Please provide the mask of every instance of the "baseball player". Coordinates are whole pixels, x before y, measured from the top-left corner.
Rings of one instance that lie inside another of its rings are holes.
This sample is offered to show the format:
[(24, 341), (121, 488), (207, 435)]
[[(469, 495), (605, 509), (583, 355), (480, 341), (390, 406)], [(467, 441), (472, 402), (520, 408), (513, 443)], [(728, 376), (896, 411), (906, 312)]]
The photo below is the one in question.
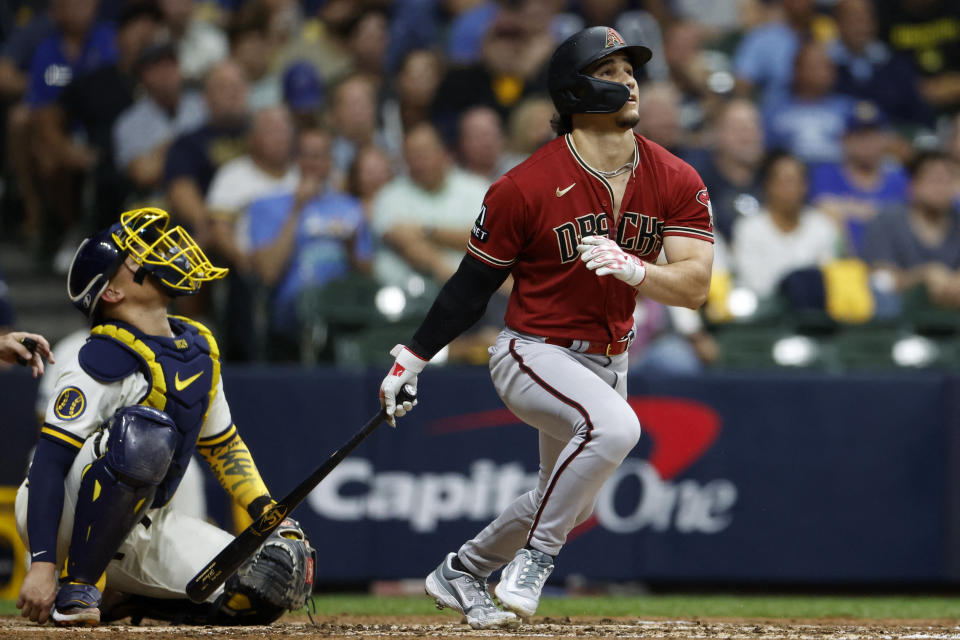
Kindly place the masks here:
[[(396, 402), (396, 392), (403, 384), (413, 384), (434, 353), (480, 317), (491, 295), (511, 273), (514, 280), (503, 329), (490, 352), (490, 370), (496, 390), (512, 413), (539, 430), (540, 477), (536, 488), (514, 500), (493, 522), (447, 557), (426, 579), (426, 591), (439, 604), (462, 612), (474, 628), (512, 626), (536, 611), (543, 586), (570, 531), (589, 516), (602, 485), (639, 440), (641, 425), (626, 399), (627, 350), (633, 335), (632, 315), (638, 293), (664, 304), (698, 308), (707, 298), (713, 256), (711, 216), (707, 192), (695, 169), (631, 130), (639, 119), (637, 71), (652, 57), (648, 47), (627, 44), (613, 28), (592, 27), (576, 33), (559, 46), (548, 63), (549, 90), (559, 116), (553, 123), (559, 135), (493, 184), (487, 192), (459, 269), (446, 283), (409, 345), (394, 347), (395, 363), (381, 384), (380, 395), (389, 416), (403, 416), (416, 402)], [(506, 564), (495, 592), (506, 612), (493, 604), (486, 587), (487, 576)]]
[[(198, 450), (232, 498), (255, 518), (275, 504), (233, 422), (220, 378), (219, 350), (210, 330), (193, 320), (166, 314), (171, 297), (196, 293), (202, 283), (224, 277), (226, 269), (215, 268), (183, 228), (170, 226), (167, 212), (149, 207), (121, 214), (120, 222), (82, 242), (73, 259), (66, 284), (72, 303), (92, 321), (91, 336), (59, 374), (28, 476), (18, 491), (15, 509), (17, 525), (32, 561), (17, 602), (23, 616), (42, 623), (50, 616), (60, 626), (93, 625), (128, 615), (170, 618), (189, 623), (269, 624), (286, 610), (302, 607), (312, 588), (315, 553), (295, 522), (289, 521), (263, 543), (256, 556), (203, 605), (190, 605), (184, 591), (187, 581), (233, 538), (229, 533), (169, 506), (192, 454)], [(105, 585), (110, 587), (112, 607), (102, 606)]]

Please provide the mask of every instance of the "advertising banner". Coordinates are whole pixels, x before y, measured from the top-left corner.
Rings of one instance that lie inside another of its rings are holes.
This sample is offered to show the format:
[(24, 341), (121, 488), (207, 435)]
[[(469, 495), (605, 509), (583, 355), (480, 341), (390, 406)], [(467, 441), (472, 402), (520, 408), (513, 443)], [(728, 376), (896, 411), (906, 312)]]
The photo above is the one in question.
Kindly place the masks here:
[[(685, 582), (936, 582), (946, 579), (948, 418), (956, 401), (943, 376), (841, 378), (778, 374), (630, 380), (630, 401), (644, 429), (640, 443), (602, 489), (593, 516), (572, 533), (554, 572), (558, 578), (578, 574), (597, 579)], [(504, 409), (483, 369), (430, 369), (420, 377), (420, 405), (394, 429), (382, 427), (316, 489), (295, 513), (320, 550), (322, 580), (347, 582), (423, 575), (491, 520), (511, 500), (534, 486), (537, 475), (537, 432)], [(274, 493), (282, 495), (353, 434), (375, 412), (380, 373), (350, 376), (334, 371), (227, 369), (225, 379), (234, 417)]]

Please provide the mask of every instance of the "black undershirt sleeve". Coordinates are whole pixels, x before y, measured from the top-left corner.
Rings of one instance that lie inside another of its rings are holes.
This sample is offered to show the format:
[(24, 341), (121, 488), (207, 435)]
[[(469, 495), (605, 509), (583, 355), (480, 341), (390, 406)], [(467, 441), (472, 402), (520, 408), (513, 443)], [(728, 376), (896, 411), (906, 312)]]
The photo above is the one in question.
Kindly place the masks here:
[(472, 326), (483, 316), (489, 300), (510, 274), (510, 270), (492, 267), (467, 254), (461, 262), (455, 274), (446, 282), (408, 346), (411, 351), (428, 360), (450, 342)]
[(64, 501), (64, 480), (79, 450), (41, 437), (38, 442), (28, 476), (29, 480), (29, 496), (27, 510), (27, 529), (33, 561), (56, 562), (57, 537)]

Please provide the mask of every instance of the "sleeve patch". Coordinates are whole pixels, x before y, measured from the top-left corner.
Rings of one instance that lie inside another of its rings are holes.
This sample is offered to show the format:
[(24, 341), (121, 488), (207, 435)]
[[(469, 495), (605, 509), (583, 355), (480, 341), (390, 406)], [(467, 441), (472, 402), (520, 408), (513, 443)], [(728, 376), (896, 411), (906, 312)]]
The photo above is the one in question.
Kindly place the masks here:
[(481, 243), (485, 243), (489, 237), (489, 233), (485, 228), (487, 208), (485, 204), (480, 208), (481, 209), (472, 229), (471, 233), (474, 239)]
[(80, 417), (84, 412), (87, 406), (87, 402), (86, 397), (80, 389), (74, 386), (70, 386), (61, 390), (56, 399), (54, 406), (54, 412), (57, 417), (65, 421), (71, 421)]
[(101, 382), (113, 382), (121, 380), (132, 374), (140, 368), (142, 362), (132, 352), (112, 339), (93, 336), (86, 342), (79, 352), (79, 364), (85, 372), (95, 379)]
[(707, 189), (703, 189), (699, 190), (696, 196), (696, 200), (702, 205), (706, 207), (708, 211), (710, 222), (710, 226), (713, 227), (714, 225), (714, 217), (712, 207)]

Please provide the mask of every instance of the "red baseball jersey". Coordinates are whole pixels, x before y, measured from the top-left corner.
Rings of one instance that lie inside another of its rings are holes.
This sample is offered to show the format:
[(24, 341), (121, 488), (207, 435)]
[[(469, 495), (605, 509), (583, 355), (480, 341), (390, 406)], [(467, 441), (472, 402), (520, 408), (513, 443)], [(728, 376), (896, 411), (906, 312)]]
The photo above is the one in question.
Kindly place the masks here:
[(506, 325), (518, 331), (542, 336), (614, 343), (632, 330), (636, 290), (612, 276), (599, 277), (587, 269), (575, 247), (585, 235), (606, 234), (617, 241), (623, 249), (650, 262), (657, 260), (665, 236), (678, 235), (713, 242), (712, 215), (706, 188), (696, 170), (660, 146), (636, 135), (638, 163), (626, 186), (618, 221), (611, 220), (613, 195), (608, 183), (581, 159), (569, 134), (552, 140), (498, 180), (488, 190), (468, 244), (468, 253), (490, 266), (511, 269), (515, 281), (505, 317)]

